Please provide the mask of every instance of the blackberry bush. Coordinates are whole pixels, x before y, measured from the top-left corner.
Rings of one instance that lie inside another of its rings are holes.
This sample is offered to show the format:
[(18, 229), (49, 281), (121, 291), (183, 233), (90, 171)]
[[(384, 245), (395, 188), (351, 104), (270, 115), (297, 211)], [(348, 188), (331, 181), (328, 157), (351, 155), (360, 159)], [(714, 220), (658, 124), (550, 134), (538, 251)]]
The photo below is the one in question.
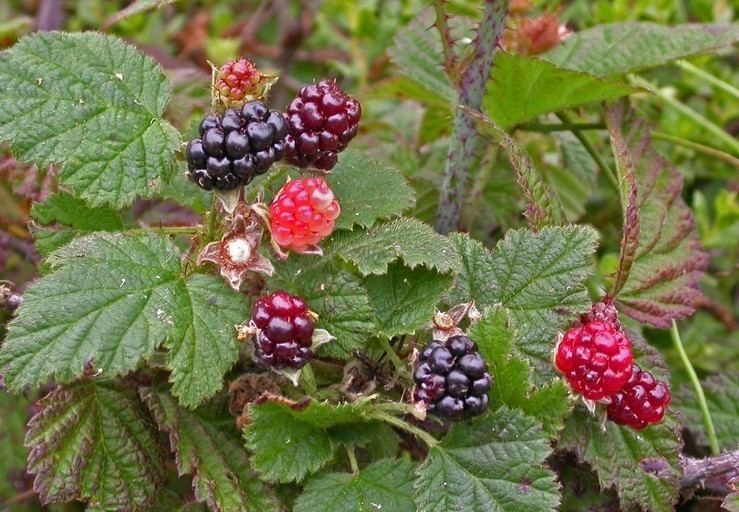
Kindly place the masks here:
[[(630, 22), (593, 26), (590, 1), (559, 12), (553, 2), (497, 1), (459, 10), (458, 2), (439, 2), (421, 12), (419, 2), (314, 2), (307, 11), (294, 2), (215, 2), (177, 3), (139, 15), (158, 2), (137, 2), (110, 17), (104, 30), (69, 35), (63, 28), (82, 25), (73, 2), (63, 2), (65, 17), (47, 8), (60, 2), (4, 2), (0, 44), (0, 219), (0, 510), (48, 510), (388, 511), (542, 512), (577, 510), (710, 510), (735, 505), (737, 357), (732, 344), (736, 200), (731, 173), (739, 149), (733, 136), (731, 70), (735, 26), (704, 21), (731, 18), (724, 1), (696, 12), (690, 1), (669, 16), (631, 1)], [(244, 59), (215, 66), (241, 48), (279, 81)], [(702, 108), (676, 123), (682, 101)], [(201, 122), (197, 139), (182, 144), (192, 122)], [(687, 26), (663, 27), (658, 19), (695, 21)], [(656, 70), (676, 58), (680, 73)], [(146, 45), (146, 54), (111, 33)], [(328, 69), (346, 86), (324, 79)], [(692, 141), (708, 127), (712, 137)], [(706, 55), (721, 47), (721, 60)], [(183, 155), (190, 170), (180, 176)], [(42, 183), (44, 194), (27, 193)]]
[(230, 190), (249, 184), (256, 175), (265, 173), (275, 162), (284, 158), (286, 150), (285, 141), (287, 134), (287, 124), (279, 112), (271, 111), (262, 101), (252, 101), (245, 104), (240, 110), (229, 109), (222, 115), (212, 113), (205, 117), (199, 127), (200, 137), (189, 142), (186, 153), (188, 166), (193, 181), (205, 190)]

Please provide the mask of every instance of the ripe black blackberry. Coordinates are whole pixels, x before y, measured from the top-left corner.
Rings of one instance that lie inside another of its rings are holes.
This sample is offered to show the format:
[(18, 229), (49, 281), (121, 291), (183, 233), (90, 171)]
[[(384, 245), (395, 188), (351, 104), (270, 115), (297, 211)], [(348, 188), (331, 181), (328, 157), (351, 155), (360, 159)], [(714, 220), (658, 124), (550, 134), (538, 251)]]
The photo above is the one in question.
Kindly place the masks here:
[(223, 115), (211, 114), (205, 117), (200, 125), (200, 138), (189, 141), (186, 153), (189, 171), (194, 181), (203, 189), (230, 190), (249, 183), (255, 175), (265, 173), (273, 163), (284, 158), (286, 152), (285, 139), (288, 133), (287, 123), (281, 113), (269, 110), (265, 104), (260, 101), (253, 101), (245, 104), (240, 110), (229, 109)]
[(313, 356), (311, 348), (314, 329), (314, 323), (310, 313), (304, 301), (300, 297), (291, 295), (283, 291), (279, 291), (257, 300), (252, 309), (252, 320), (258, 329), (258, 333), (254, 340), (254, 349), (256, 358), (261, 364), (275, 368), (283, 368), (287, 366), (298, 369), (305, 365)]
[(458, 418), (478, 415), (485, 411), (488, 405), (488, 392), (492, 385), (492, 378), (486, 370), (486, 365), (481, 355), (477, 352), (475, 344), (467, 336), (460, 335), (449, 338), (446, 342), (434, 340), (423, 348), (416, 363), (413, 376), (416, 385), (413, 392), (414, 402), (425, 402), (428, 411), (451, 418)]
[(287, 114), (289, 130), (289, 135), (286, 142), (289, 162), (300, 167), (313, 167), (325, 170), (333, 168), (338, 159), (338, 153), (344, 150), (349, 142), (356, 136), (361, 115), (361, 105), (357, 100), (345, 94), (338, 86), (334, 80), (326, 80), (302, 87), (298, 96), (289, 104)]

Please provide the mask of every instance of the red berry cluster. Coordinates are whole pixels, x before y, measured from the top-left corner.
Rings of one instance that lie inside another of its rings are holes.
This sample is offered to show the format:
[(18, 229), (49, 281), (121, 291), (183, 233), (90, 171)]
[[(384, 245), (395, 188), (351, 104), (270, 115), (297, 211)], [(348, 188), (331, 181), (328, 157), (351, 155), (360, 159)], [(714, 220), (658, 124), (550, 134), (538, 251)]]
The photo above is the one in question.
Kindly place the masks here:
[(631, 373), (631, 377), (624, 387), (613, 396), (607, 410), (608, 418), (615, 423), (629, 426), (635, 429), (640, 430), (651, 424), (660, 422), (671, 399), (671, 394), (666, 384), (656, 379), (650, 372), (641, 370), (639, 366), (634, 363)]
[(280, 247), (297, 252), (302, 252), (318, 243), (333, 231), (335, 220), (340, 215), (340, 206), (328, 184), (323, 178), (304, 178), (290, 181), (280, 190), (269, 207), (272, 237)]
[(564, 375), (572, 390), (591, 400), (603, 400), (608, 403), (607, 414), (611, 421), (637, 429), (644, 429), (647, 425), (661, 422), (670, 399), (670, 394), (668, 386), (634, 364), (631, 346), (617, 317), (617, 313), (612, 301), (607, 300), (593, 306), (590, 312), (582, 317), (582, 323), (567, 331), (557, 346), (554, 359), (555, 367)]
[(259, 330), (254, 341), (255, 356), (262, 365), (277, 368), (282, 368), (286, 366), (297, 369), (303, 367), (312, 357), (311, 345), (314, 328), (314, 322), (303, 299), (297, 296), (293, 296), (283, 291), (278, 291), (270, 295), (259, 299), (252, 308), (252, 320)]
[(302, 87), (298, 96), (289, 104), (287, 115), (290, 135), (287, 140), (288, 158), (289, 162), (300, 167), (313, 167), (326, 170), (333, 168), (338, 159), (338, 153), (344, 150), (349, 142), (356, 136), (361, 115), (361, 106), (357, 100), (345, 94), (334, 81), (325, 80), (318, 83)]
[(564, 375), (573, 390), (592, 400), (599, 400), (612, 395), (622, 388), (630, 378), (632, 363), (632, 353), (630, 343), (623, 333), (616, 330), (608, 324), (598, 321), (594, 321), (574, 327), (565, 334), (559, 345), (555, 359), (556, 366)]

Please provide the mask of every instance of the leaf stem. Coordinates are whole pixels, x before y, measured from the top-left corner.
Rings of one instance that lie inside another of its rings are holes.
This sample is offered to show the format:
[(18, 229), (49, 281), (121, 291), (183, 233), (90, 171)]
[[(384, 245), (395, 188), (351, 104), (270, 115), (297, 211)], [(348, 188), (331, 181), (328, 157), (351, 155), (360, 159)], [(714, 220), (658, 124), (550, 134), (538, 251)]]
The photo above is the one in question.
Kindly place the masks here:
[(355, 450), (353, 445), (347, 445), (345, 446), (350, 465), (353, 474), (357, 474), (359, 471)]
[(705, 71), (684, 60), (675, 61), (675, 65), (695, 76), (729, 93), (737, 99), (739, 99), (739, 90), (730, 84)]
[(632, 84), (649, 90), (665, 103), (672, 107), (702, 127), (723, 142), (737, 154), (739, 154), (739, 142), (732, 136), (720, 127), (687, 105), (663, 91), (657, 86), (639, 76), (632, 75), (630, 78)]
[(407, 364), (402, 361), (390, 344), (388, 339), (382, 336), (377, 338), (383, 350), (388, 356), (396, 371), (404, 380), (411, 380), (411, 375), (407, 367)]
[[(600, 154), (580, 130), (575, 128), (571, 130), (573, 134), (583, 146), (593, 159), (601, 171), (615, 191), (620, 193), (619, 189), (618, 181), (614, 172), (608, 165)], [(562, 112), (555, 115), (565, 124), (573, 125), (569, 117), (564, 113)]]
[(675, 321), (672, 320), (671, 336), (674, 346), (677, 351), (692, 384), (695, 392), (704, 423), (711, 450), (712, 455), (718, 455), (720, 452), (718, 441), (716, 435), (714, 425), (707, 404), (703, 388), (693, 367), (691, 362), (686, 353)]
[(218, 211), (218, 200), (214, 194), (211, 209), (209, 213), (209, 220), (207, 236), (208, 241), (214, 240), (217, 227)]
[(524, 123), (517, 126), (517, 129), (525, 131), (546, 133), (551, 132), (565, 131), (586, 130), (605, 130), (606, 126), (605, 123), (567, 123), (563, 122), (558, 124), (552, 123)]
[(164, 234), (171, 234), (175, 235), (180, 234), (197, 234), (202, 230), (202, 226), (151, 226), (144, 228), (138, 228), (127, 230), (128, 233), (139, 233), (156, 232)]
[(695, 151), (709, 155), (722, 160), (738, 168), (739, 168), (739, 159), (721, 150), (673, 135), (661, 132), (652, 131), (651, 135), (653, 139), (662, 140), (680, 146), (695, 150)]
[(385, 422), (398, 428), (414, 435), (425, 442), (430, 447), (434, 447), (440, 442), (427, 432), (413, 425), (382, 410), (375, 410), (371, 415), (372, 418)]

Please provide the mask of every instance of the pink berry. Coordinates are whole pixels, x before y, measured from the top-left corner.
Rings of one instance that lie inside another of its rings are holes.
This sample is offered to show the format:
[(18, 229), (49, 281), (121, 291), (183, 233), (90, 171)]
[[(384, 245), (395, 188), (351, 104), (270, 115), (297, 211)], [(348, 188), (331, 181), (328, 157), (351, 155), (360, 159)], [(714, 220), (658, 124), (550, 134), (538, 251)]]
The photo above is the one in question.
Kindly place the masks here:
[(309, 247), (315, 245), (333, 232), (335, 220), (340, 215), (340, 205), (324, 178), (304, 178), (290, 181), (278, 193), (269, 208), (271, 219), (271, 230), (274, 241), (282, 248), (298, 252), (303, 252)]

